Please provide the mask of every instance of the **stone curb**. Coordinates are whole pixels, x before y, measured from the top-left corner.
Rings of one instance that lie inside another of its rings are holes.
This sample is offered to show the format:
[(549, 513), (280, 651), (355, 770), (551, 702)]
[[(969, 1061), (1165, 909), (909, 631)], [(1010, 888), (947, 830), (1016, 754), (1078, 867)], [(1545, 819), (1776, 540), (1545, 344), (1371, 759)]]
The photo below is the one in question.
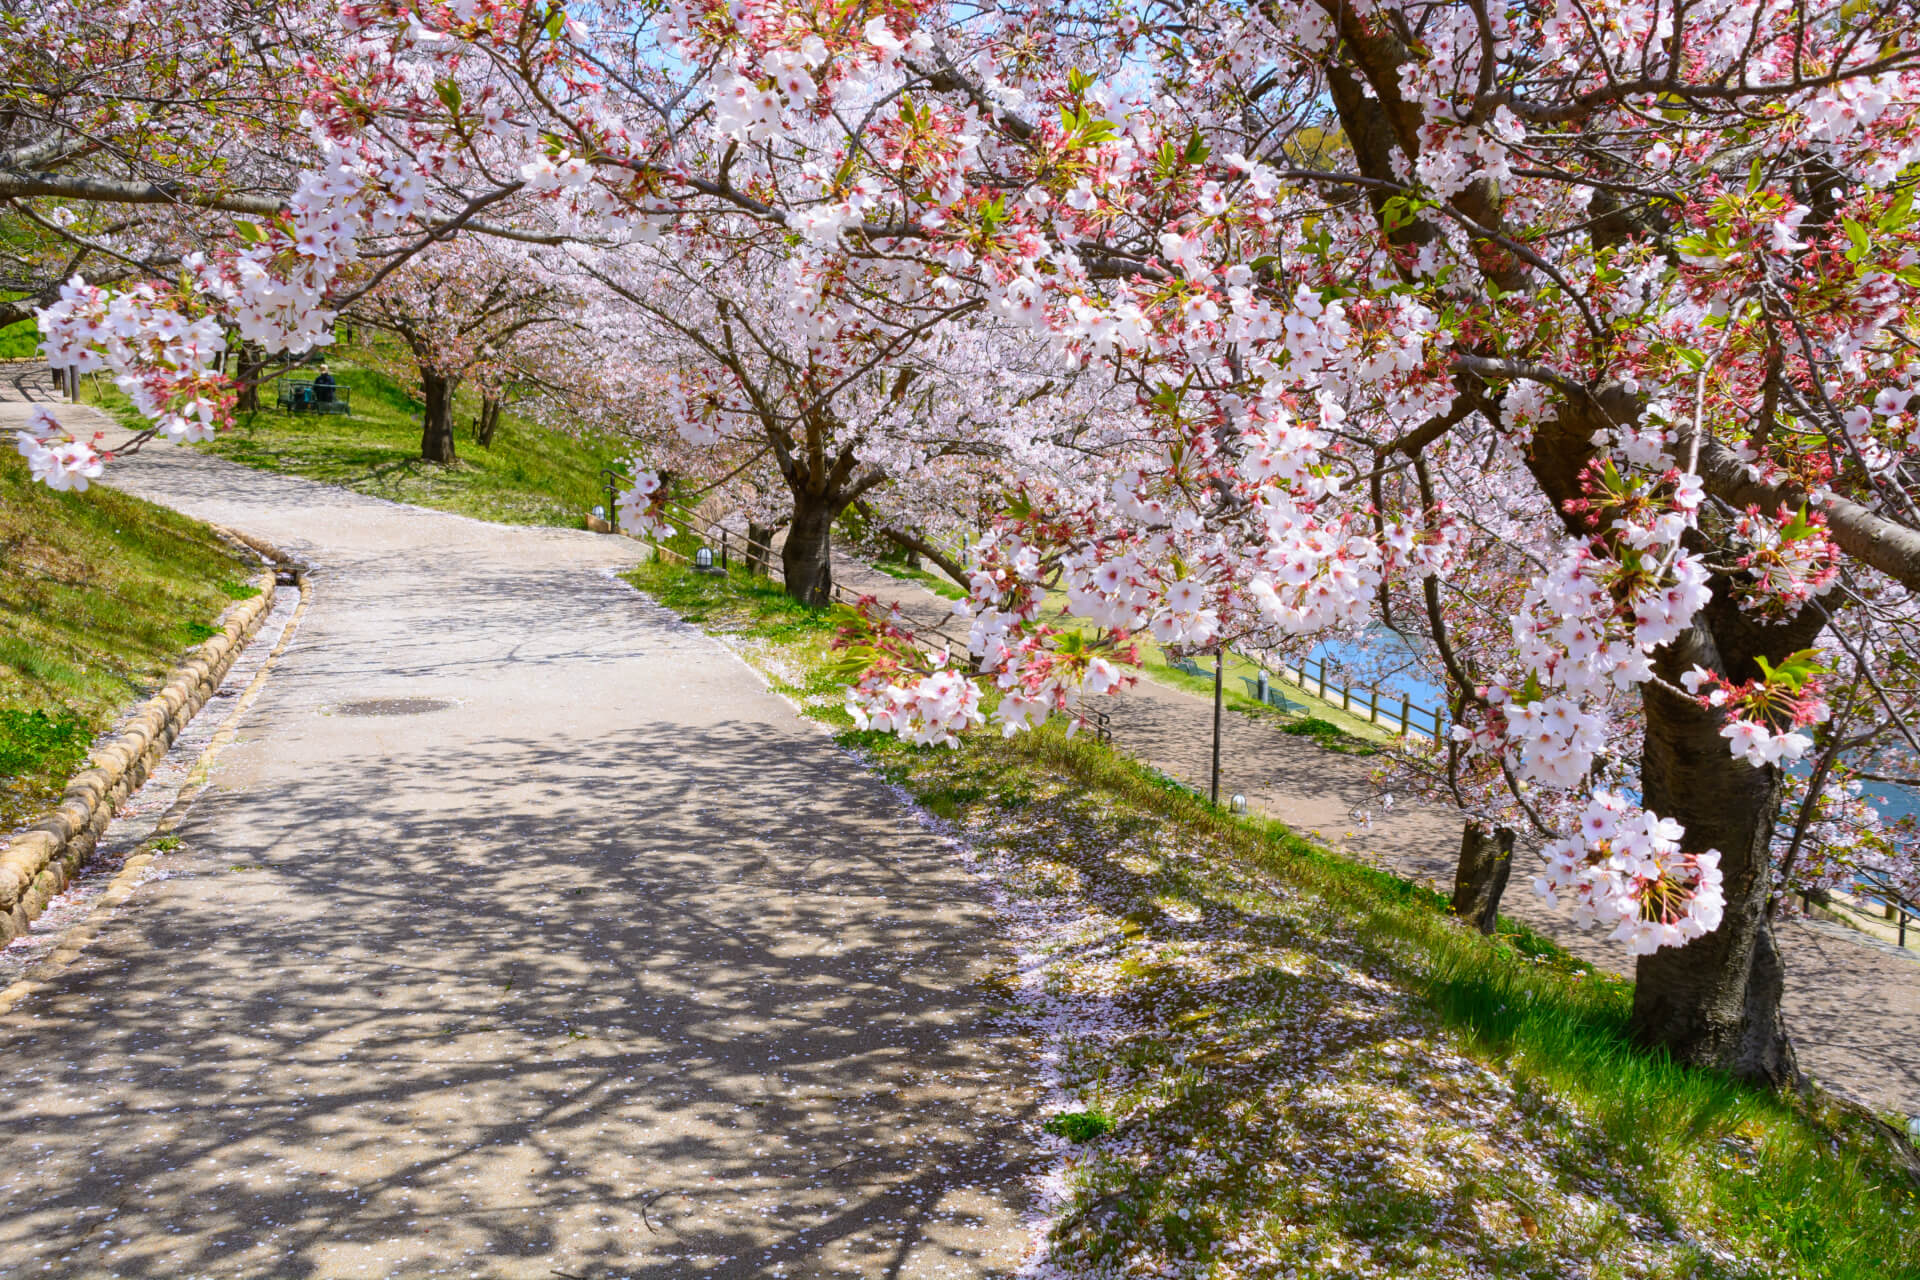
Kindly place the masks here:
[[(144, 782), (150, 770), (165, 755), (175, 738), (219, 686), (230, 667), (268, 613), (275, 595), (276, 572), (267, 570), (253, 580), (260, 594), (232, 606), (223, 614), (221, 632), (204, 642), (184, 664), (174, 670), (163, 689), (138, 709), (118, 737), (91, 753), (88, 767), (71, 779), (58, 806), (18, 835), (0, 853), (0, 946), (19, 936), (83, 866), (121, 803)], [(269, 557), (284, 566), (287, 557), (275, 550)], [(239, 539), (252, 547), (255, 540)]]

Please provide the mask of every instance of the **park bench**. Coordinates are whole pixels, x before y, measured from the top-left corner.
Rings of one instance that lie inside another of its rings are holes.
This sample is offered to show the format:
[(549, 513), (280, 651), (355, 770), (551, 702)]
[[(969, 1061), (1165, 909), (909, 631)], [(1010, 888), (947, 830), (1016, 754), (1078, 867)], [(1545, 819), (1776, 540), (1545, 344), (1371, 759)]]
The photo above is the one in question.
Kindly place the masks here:
[(351, 416), (350, 390), (340, 385), (316, 387), (313, 380), (283, 379), (278, 385), (277, 406), (290, 413), (313, 413)]

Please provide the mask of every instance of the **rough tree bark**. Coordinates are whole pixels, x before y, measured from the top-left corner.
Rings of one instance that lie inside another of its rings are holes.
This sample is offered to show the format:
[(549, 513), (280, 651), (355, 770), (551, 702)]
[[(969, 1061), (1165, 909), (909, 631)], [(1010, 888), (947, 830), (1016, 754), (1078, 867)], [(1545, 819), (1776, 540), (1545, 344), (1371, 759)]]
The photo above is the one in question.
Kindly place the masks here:
[(425, 461), (442, 465), (450, 465), (456, 462), (453, 414), (454, 380), (422, 367), (421, 374), (424, 405), (422, 424), (421, 458)]
[(749, 520), (747, 524), (747, 539), (746, 560), (750, 573), (766, 576), (769, 571), (772, 553), (772, 541), (776, 528), (774, 524), (764, 524)]
[[(1646, 721), (1642, 769), (1645, 806), (1684, 825), (1686, 850), (1719, 849), (1727, 908), (1720, 927), (1693, 942), (1641, 957), (1637, 963), (1631, 1032), (1643, 1044), (1664, 1048), (1682, 1063), (1728, 1071), (1740, 1078), (1784, 1088), (1799, 1083), (1800, 1075), (1782, 1014), (1783, 970), (1767, 910), (1771, 891), (1771, 843), (1781, 784), (1776, 768), (1755, 768), (1732, 756), (1719, 732), (1724, 716), (1655, 685), (1645, 692)], [(1673, 678), (1715, 642), (1711, 633), (1698, 627), (1683, 642), (1685, 653), (1663, 655), (1663, 673)], [(1737, 655), (1728, 674), (1737, 681), (1753, 674), (1750, 656)]]
[[(1800, 1078), (1780, 1008), (1782, 971), (1767, 912), (1771, 883), (1771, 837), (1779, 799), (1778, 770), (1754, 768), (1733, 756), (1720, 732), (1726, 716), (1673, 690), (1683, 673), (1699, 664), (1739, 682), (1759, 675), (1756, 656), (1776, 662), (1814, 642), (1824, 618), (1811, 608), (1784, 622), (1770, 623), (1740, 611), (1724, 575), (1712, 580), (1714, 594), (1688, 631), (1655, 654), (1655, 670), (1668, 687), (1650, 683), (1642, 693), (1645, 722), (1641, 783), (1645, 808), (1684, 825), (1683, 850), (1719, 850), (1727, 905), (1720, 927), (1684, 946), (1664, 948), (1637, 961), (1631, 1032), (1641, 1043), (1668, 1051), (1676, 1060), (1774, 1086), (1796, 1085)], [(1592, 436), (1603, 425), (1637, 419), (1639, 399), (1616, 383), (1565, 396), (1551, 426), (1536, 432), (1530, 449), (1529, 468), (1562, 511), (1578, 493), (1578, 475), (1592, 456)], [(1569, 531), (1589, 536), (1579, 517), (1567, 512)], [(1690, 538), (1696, 552), (1709, 549), (1704, 533)]]
[(812, 607), (824, 607), (832, 600), (831, 528), (841, 507), (803, 492), (795, 494), (793, 515), (782, 550), (782, 562), (786, 588), (790, 597)]
[(237, 389), (236, 412), (254, 412), (260, 408), (259, 391), (259, 378), (267, 363), (264, 351), (257, 343), (242, 342), (237, 345), (236, 385)]
[(1496, 932), (1499, 906), (1510, 875), (1515, 837), (1514, 830), (1505, 826), (1491, 827), (1471, 819), (1464, 826), (1452, 905), (1453, 914), (1483, 934), (1491, 935)]
[(490, 448), (495, 436), (502, 410), (501, 402), (497, 397), (483, 394), (479, 411), (474, 423), (473, 436), (476, 444), (483, 448)]

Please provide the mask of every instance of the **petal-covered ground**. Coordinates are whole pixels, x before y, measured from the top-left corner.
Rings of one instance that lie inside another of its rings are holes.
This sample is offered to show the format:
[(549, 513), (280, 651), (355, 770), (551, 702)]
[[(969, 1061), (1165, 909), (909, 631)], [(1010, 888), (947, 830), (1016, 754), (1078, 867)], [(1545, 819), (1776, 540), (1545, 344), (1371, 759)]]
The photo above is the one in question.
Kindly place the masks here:
[[(1661, 1063), (1623, 1043), (1626, 984), (1520, 930), (1488, 944), (1443, 917), (1437, 896), (1258, 826), (1219, 819), (1179, 786), (1085, 741), (976, 739), (955, 752), (854, 734), (842, 740), (921, 805), (924, 818), (989, 885), (1019, 953), (1008, 982), (1046, 1094), (1037, 1137), (1056, 1157), (1038, 1186), (1035, 1244), (1022, 1273), (1043, 1280), (1137, 1277), (1589, 1277), (1910, 1276), (1920, 1273), (1920, 1196), (1881, 1132)], [(732, 644), (805, 710), (833, 721), (839, 687), (791, 632), (736, 614)]]

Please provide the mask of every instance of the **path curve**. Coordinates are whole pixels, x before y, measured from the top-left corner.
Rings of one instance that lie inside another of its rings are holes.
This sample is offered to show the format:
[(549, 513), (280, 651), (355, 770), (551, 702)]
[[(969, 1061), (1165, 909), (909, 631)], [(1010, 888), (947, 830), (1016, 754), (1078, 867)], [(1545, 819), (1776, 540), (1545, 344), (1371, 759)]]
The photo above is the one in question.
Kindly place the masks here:
[(995, 927), (984, 899), (940, 840), (918, 827), (903, 804), (712, 640), (676, 621), (611, 576), (639, 550), (632, 542), (563, 530), (510, 528), (392, 504), (162, 446), (114, 465), (116, 486), (271, 540), (313, 565), (314, 601), (305, 622), (155, 874), (48, 990), (0, 1017), (0, 1273), (62, 1276), (955, 1277), (1008, 1274), (1024, 1250), (1023, 1049), (995, 1024)]

